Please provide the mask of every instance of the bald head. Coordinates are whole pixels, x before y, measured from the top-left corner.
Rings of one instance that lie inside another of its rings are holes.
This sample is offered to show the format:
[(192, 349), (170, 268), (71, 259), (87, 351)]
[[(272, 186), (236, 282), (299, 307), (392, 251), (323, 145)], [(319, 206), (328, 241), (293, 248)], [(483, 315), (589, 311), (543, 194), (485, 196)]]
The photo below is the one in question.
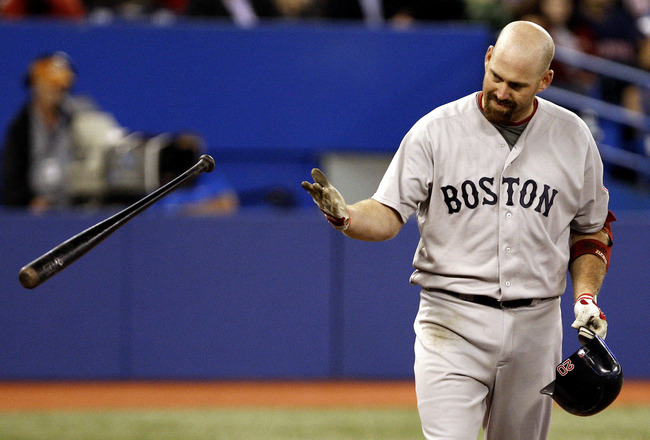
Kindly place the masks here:
[(540, 75), (545, 73), (549, 68), (555, 52), (555, 45), (549, 33), (540, 26), (532, 22), (526, 21), (515, 21), (505, 26), (500, 33), (494, 48), (494, 52), (500, 55), (532, 66), (536, 66), (536, 70)]

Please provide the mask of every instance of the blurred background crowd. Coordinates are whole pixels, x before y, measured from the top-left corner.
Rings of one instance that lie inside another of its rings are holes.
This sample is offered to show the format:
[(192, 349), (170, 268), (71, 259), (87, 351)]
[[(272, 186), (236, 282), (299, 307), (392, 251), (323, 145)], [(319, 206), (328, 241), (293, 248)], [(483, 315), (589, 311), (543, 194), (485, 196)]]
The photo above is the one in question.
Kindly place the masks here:
[[(240, 27), (254, 27), (262, 21), (362, 22), (371, 27), (409, 28), (432, 22), (468, 22), (483, 23), (495, 32), (508, 22), (519, 19), (537, 22), (551, 33), (558, 47), (593, 56), (644, 72), (650, 72), (650, 0), (0, 0), (0, 19), (10, 22), (32, 17), (71, 21), (86, 21), (100, 24), (120, 20), (145, 20), (160, 24), (171, 23), (177, 20), (214, 20), (231, 21)], [(27, 71), (26, 84), (30, 91), (30, 101), (19, 111), (5, 134), (2, 165), (2, 200), (5, 205), (30, 206), (36, 213), (57, 205), (65, 206), (94, 198), (96, 203), (133, 201), (158, 185), (169, 181), (189, 166), (205, 149), (198, 133), (155, 133), (135, 138), (89, 100), (71, 96), (71, 91), (76, 74), (75, 67), (65, 53), (47, 55), (34, 61)], [(650, 110), (650, 86), (592, 72), (557, 60), (552, 67), (556, 73), (553, 85), (613, 105), (637, 115), (647, 115)], [(86, 151), (84, 169), (73, 175), (77, 191), (70, 194), (71, 183), (63, 181), (61, 166), (76, 152), (68, 147), (80, 140), (100, 151), (108, 141), (106, 136), (117, 136), (119, 143), (139, 147), (141, 168), (154, 150), (157, 164), (152, 183), (151, 173), (130, 187), (124, 187), (134, 170), (119, 169), (124, 158), (114, 157), (113, 182), (95, 182), (89, 165), (93, 160)], [(178, 203), (193, 202), (195, 212), (231, 213), (237, 209), (239, 199), (226, 182), (213, 179), (218, 187), (194, 189), (181, 194)], [(604, 133), (615, 134), (607, 142), (642, 157), (650, 157), (650, 136), (642, 124), (636, 125), (591, 126), (597, 141), (602, 141)], [(627, 167), (613, 166), (608, 169), (614, 177), (636, 184), (645, 178)]]
[[(575, 49), (607, 59), (646, 70), (650, 70), (650, 0), (0, 0), (0, 18), (15, 20), (28, 17), (47, 17), (66, 20), (87, 20), (100, 23), (116, 19), (135, 19), (168, 21), (180, 18), (198, 20), (218, 19), (229, 20), (243, 27), (254, 26), (262, 20), (281, 20), (362, 21), (370, 26), (407, 27), (429, 22), (479, 22), (487, 24), (496, 31), (512, 20), (521, 19), (533, 21), (545, 27), (553, 36), (558, 46)], [(624, 98), (630, 106), (639, 105), (639, 99), (623, 92), (621, 84), (615, 82), (603, 86), (603, 98), (610, 102), (619, 102)], [(593, 83), (593, 79), (559, 69), (556, 79), (569, 87), (583, 89)]]
[(614, 55), (611, 47), (600, 47), (599, 40), (615, 38), (638, 47), (641, 34), (647, 37), (650, 30), (650, 2), (646, 0), (1, 0), (0, 5), (0, 16), (7, 18), (21, 18), (31, 16), (44, 16), (76, 20), (88, 20), (105, 21), (113, 18), (170, 20), (178, 17), (207, 18), (225, 18), (243, 26), (253, 26), (262, 19), (273, 18), (277, 19), (362, 20), (370, 25), (406, 26), (429, 21), (484, 21), (497, 30), (507, 22), (517, 19), (534, 17), (562, 37), (559, 42), (563, 44), (575, 44), (567, 40), (578, 39), (585, 50), (622, 57), (629, 62), (632, 54), (627, 48), (623, 54)]

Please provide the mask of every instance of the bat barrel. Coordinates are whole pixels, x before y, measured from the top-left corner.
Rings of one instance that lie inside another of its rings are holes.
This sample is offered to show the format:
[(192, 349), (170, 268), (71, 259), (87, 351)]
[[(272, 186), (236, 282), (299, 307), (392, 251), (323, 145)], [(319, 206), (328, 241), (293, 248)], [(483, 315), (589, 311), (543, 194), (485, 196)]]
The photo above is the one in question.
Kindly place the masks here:
[(89, 251), (135, 216), (172, 191), (204, 172), (212, 172), (215, 167), (214, 159), (208, 155), (202, 155), (195, 165), (173, 180), (123, 210), (85, 230), (57, 246), (22, 268), (19, 272), (19, 281), (24, 288), (33, 289), (74, 262)]

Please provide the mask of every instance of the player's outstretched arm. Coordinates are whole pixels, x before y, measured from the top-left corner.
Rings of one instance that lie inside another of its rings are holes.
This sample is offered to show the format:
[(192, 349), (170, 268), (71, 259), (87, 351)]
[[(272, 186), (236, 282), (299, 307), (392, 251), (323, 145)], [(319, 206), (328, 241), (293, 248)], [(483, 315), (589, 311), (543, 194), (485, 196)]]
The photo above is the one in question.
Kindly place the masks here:
[(341, 231), (346, 235), (352, 238), (368, 241), (380, 241), (392, 238), (401, 230), (402, 222), (400, 216), (392, 209), (372, 199), (364, 200), (353, 205), (347, 205), (339, 192), (319, 169), (315, 168), (311, 173), (314, 183), (303, 181), (301, 185), (312, 197), (314, 201), (334, 228)]

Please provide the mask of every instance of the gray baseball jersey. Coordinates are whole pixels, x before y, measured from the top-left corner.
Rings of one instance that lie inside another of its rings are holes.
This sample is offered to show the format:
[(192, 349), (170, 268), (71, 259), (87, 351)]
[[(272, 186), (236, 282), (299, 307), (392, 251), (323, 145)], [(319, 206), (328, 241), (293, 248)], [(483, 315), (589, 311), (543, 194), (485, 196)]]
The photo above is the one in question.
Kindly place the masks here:
[(608, 211), (608, 193), (602, 182), (603, 165), (595, 143), (585, 123), (575, 114), (539, 97), (536, 113), (512, 149), (493, 125), (485, 119), (478, 105), (477, 92), (436, 109), (419, 120), (405, 136), (373, 198), (397, 211), (405, 222), (416, 210), (421, 239), (414, 257), (411, 282), (430, 289), (441, 289), (464, 294), (485, 295), (504, 300), (558, 296), (564, 293), (569, 255), (569, 229), (585, 233), (595, 233), (603, 227)]

